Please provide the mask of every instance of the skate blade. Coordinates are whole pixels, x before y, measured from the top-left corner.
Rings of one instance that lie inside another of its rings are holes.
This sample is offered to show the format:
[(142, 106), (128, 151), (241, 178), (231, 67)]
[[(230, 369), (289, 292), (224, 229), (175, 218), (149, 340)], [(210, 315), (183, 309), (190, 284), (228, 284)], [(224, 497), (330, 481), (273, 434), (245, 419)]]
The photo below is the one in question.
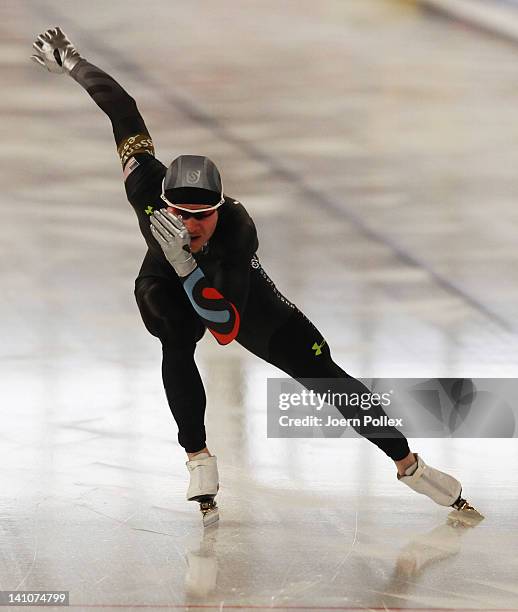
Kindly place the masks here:
[(202, 518), (204, 527), (207, 527), (215, 523), (219, 520), (219, 510), (216, 502), (213, 496), (208, 496), (199, 500), (200, 504), (200, 510), (202, 514)]
[(448, 515), (448, 523), (454, 526), (459, 525), (472, 527), (475, 526), (482, 521), (485, 517), (468, 503), (466, 503), (462, 508), (451, 511)]

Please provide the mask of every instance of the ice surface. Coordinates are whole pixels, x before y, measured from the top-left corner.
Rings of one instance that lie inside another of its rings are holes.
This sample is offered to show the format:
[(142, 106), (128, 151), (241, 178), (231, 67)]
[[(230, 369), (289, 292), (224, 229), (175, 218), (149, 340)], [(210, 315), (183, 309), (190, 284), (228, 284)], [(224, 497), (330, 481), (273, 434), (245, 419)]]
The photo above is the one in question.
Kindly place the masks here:
[(0, 589), (67, 589), (76, 609), (165, 608), (380, 609), (482, 609), (518, 607), (517, 562), (518, 460), (515, 440), (414, 440), (412, 445), (429, 463), (462, 479), (465, 495), (487, 518), (473, 530), (447, 524), (448, 512), (397, 483), (393, 464), (364, 440), (275, 440), (266, 438), (266, 378), (281, 373), (235, 346), (220, 348), (208, 337), (200, 345), (197, 358), (207, 387), (209, 445), (218, 456), (221, 481), (219, 526), (203, 530), (198, 505), (184, 501), (188, 475), (160, 382), (160, 344), (143, 328), (131, 293), (144, 248), (132, 210), (126, 205), (108, 121), (82, 91), (65, 77), (50, 75), (28, 61), (34, 36), (46, 27), (61, 24), (87, 58), (111, 72), (137, 99), (164, 163), (179, 153), (206, 153), (220, 165), (228, 193), (243, 200), (258, 224), (261, 260), (281, 290), (313, 320), (329, 340), (335, 360), (356, 376), (515, 376), (518, 363), (518, 251), (516, 247), (518, 140), (516, 54), (514, 48), (415, 11), (411, 3), (344, 0), (283, 2), (263, 1), (72, 2), (3, 2), (0, 68), (2, 83), (2, 182), (0, 240), (2, 247), (2, 376), (0, 380)]

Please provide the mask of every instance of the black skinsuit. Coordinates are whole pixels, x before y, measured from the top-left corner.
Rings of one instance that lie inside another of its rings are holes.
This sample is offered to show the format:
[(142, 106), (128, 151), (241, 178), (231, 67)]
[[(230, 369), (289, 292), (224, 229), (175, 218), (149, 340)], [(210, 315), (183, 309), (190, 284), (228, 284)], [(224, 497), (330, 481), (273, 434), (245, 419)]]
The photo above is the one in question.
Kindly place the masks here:
[[(153, 143), (134, 101), (108, 74), (82, 59), (71, 72), (71, 76), (84, 88), (111, 120), (118, 151), (125, 171), (125, 185), (128, 198), (136, 213), (141, 231), (149, 248), (135, 283), (135, 294), (140, 313), (149, 332), (161, 340), (163, 351), (162, 375), (168, 402), (179, 429), (178, 440), (187, 452), (196, 452), (205, 447), (204, 417), (206, 400), (204, 388), (194, 358), (195, 349), (207, 326), (194, 309), (180, 280), (151, 234), (149, 217), (153, 211), (164, 206), (160, 198), (162, 179), (167, 168), (154, 157)], [(369, 392), (362, 383), (351, 378), (332, 360), (329, 347), (320, 333), (301, 311), (281, 294), (261, 266), (256, 255), (258, 241), (254, 223), (241, 203), (225, 196), (225, 202), (218, 210), (219, 216), (215, 232), (202, 252), (195, 254), (196, 261), (208, 280), (238, 310), (240, 321), (236, 341), (257, 356), (278, 367), (293, 378), (336, 379), (336, 391), (346, 380), (357, 393)], [(363, 426), (356, 430), (368, 438), (394, 460), (400, 460), (410, 452), (407, 442), (401, 433), (391, 426), (375, 431)], [(326, 392), (329, 386), (316, 381), (311, 386), (315, 392)], [(355, 413), (341, 407), (340, 411), (346, 417), (354, 417)], [(313, 349), (316, 342), (320, 350)]]

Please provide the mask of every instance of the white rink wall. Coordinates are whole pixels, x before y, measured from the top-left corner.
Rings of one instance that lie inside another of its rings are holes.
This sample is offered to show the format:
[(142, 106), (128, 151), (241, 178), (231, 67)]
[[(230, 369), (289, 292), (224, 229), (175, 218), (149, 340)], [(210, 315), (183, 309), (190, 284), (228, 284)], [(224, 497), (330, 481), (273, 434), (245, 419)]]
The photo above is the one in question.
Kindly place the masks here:
[(416, 0), (421, 4), (426, 7), (485, 30), (518, 43), (518, 0)]

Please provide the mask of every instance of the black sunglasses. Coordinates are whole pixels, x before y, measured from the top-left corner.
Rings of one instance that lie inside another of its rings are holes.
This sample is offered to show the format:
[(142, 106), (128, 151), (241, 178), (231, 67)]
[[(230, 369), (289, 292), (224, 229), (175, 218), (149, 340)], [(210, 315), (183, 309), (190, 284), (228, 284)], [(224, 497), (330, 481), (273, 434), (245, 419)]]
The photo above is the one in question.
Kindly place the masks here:
[(196, 212), (197, 211), (188, 212), (184, 210), (173, 207), (173, 212), (177, 217), (181, 217), (183, 221), (184, 220), (188, 220), (191, 218), (198, 220), (204, 219), (213, 215), (215, 210)]

